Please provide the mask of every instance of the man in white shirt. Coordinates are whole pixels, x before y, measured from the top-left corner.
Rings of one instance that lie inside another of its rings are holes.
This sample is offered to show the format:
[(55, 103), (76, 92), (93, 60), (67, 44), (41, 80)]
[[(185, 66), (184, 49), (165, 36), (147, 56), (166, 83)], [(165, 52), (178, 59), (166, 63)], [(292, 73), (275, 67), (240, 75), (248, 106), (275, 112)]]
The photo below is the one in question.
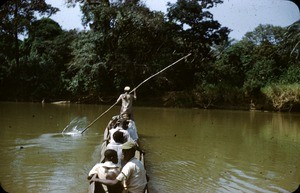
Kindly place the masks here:
[(113, 137), (113, 141), (111, 141), (111, 142), (107, 144), (106, 149), (112, 149), (116, 151), (117, 151), (118, 157), (118, 165), (121, 166), (122, 164), (122, 155), (123, 157), (122, 150), (122, 144), (126, 142), (127, 140), (127, 138), (125, 138), (123, 132), (122, 132), (118, 130), (115, 133), (114, 131)]
[(129, 141), (123, 144), (122, 146), (123, 154), (123, 158), (126, 163), (124, 167), (122, 168), (121, 173), (117, 176), (115, 180), (103, 179), (92, 178), (91, 181), (95, 181), (110, 186), (123, 182), (123, 186), (125, 191), (129, 193), (144, 193), (147, 184), (146, 171), (142, 162), (134, 157), (135, 155), (136, 148), (136, 144), (134, 141), (130, 140)]
[(115, 143), (113, 136), (116, 131), (118, 131), (122, 132), (126, 142), (130, 137), (128, 130), (127, 132), (127, 127), (125, 130), (126, 124), (124, 121), (120, 121), (122, 122), (119, 122), (117, 127), (114, 128), (109, 130), (109, 136), (110, 136), (108, 140), (109, 140), (110, 144), (111, 142), (114, 143)]
[[(88, 175), (88, 180), (95, 178), (106, 179), (115, 179), (116, 177), (120, 172), (120, 165), (116, 164), (118, 163), (118, 156), (116, 151), (111, 149), (107, 149), (104, 154), (105, 158), (103, 163), (97, 163), (90, 171)], [(92, 183), (90, 180), (91, 184), (90, 182), (89, 192), (102, 192), (107, 191), (110, 193), (121, 193), (123, 189), (122, 185), (121, 184), (117, 184), (113, 186), (107, 187), (97, 183)]]

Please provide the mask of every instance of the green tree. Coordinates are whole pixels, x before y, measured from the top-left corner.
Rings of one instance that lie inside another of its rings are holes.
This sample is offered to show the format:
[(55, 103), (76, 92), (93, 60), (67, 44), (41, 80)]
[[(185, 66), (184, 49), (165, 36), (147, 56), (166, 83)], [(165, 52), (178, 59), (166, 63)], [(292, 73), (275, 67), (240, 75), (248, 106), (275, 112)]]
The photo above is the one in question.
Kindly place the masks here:
[(180, 89), (184, 89), (187, 85), (190, 90), (195, 85), (195, 81), (194, 77), (198, 77), (197, 81), (196, 84), (201, 84), (201, 82), (205, 80), (199, 77), (205, 77), (206, 72), (211, 68), (209, 60), (212, 58), (211, 51), (211, 46), (220, 44), (228, 39), (228, 35), (230, 31), (227, 27), (221, 27), (220, 23), (213, 19), (213, 15), (208, 10), (217, 4), (224, 2), (220, 0), (192, 1), (179, 0), (174, 4), (168, 4), (169, 6), (167, 16), (172, 28), (171, 32), (174, 39), (177, 43), (176, 50), (180, 53), (187, 53), (192, 52), (194, 59), (183, 69), (177, 69), (183, 72), (184, 80), (181, 79)]
[(293, 53), (296, 59), (299, 59), (300, 51), (300, 20), (289, 26), (287, 30), (288, 30), (286, 34), (285, 35), (285, 40), (288, 40), (287, 43), (291, 43), (292, 47), (291, 54), (290, 52), (291, 56)]
[(254, 31), (246, 33), (242, 41), (250, 43), (254, 46), (249, 56), (252, 62), (247, 65), (248, 67), (245, 71), (246, 78), (244, 84), (245, 92), (251, 95), (257, 95), (260, 93), (260, 89), (264, 86), (278, 80), (282, 72), (286, 67), (286, 63), (283, 58), (278, 52), (277, 48), (283, 41), (284, 28), (270, 25), (259, 25)]
[(280, 55), (284, 56), (285, 62), (287, 64), (293, 65), (294, 64), (299, 62), (300, 48), (300, 21), (298, 21), (284, 29), (286, 30), (285, 31), (283, 35), (283, 40), (279, 46), (278, 46), (277, 50)]
[[(30, 0), (26, 1), (16, 0), (8, 1), (1, 6), (0, 13), (1, 22), (0, 25), (0, 37), (4, 39), (5, 44), (4, 48), (1, 53), (1, 58), (4, 62), (5, 69), (1, 68), (2, 71), (9, 69), (8, 76), (5, 83), (2, 82), (1, 86), (18, 88), (23, 86), (20, 80), (21, 70), (20, 57), (21, 59), (20, 50), (20, 43), (21, 45), (20, 35), (26, 35), (30, 30), (30, 28), (33, 22), (36, 21), (38, 16), (45, 15), (49, 16), (54, 13), (58, 11), (58, 9), (53, 7), (45, 2), (45, 0)], [(15, 91), (19, 89), (14, 89)]]
[(279, 83), (284, 84), (292, 84), (296, 83), (300, 84), (300, 66), (299, 61), (298, 63), (290, 66), (289, 67), (286, 71), (283, 72), (279, 80)]
[(72, 41), (76, 36), (76, 32), (70, 31), (69, 33), (62, 30), (58, 23), (48, 18), (44, 18), (33, 23), (27, 39), (25, 39), (21, 47), (22, 54), (21, 61), (22, 65), (21, 70), (21, 80), (23, 84), (22, 90), (24, 91), (23, 97), (25, 97), (27, 92), (28, 97), (40, 100), (43, 98), (52, 100), (60, 97), (65, 94), (64, 76), (64, 71), (66, 71), (66, 65), (72, 58), (70, 45)]
[[(165, 25), (165, 21), (163, 13), (150, 11), (144, 4), (139, 1), (96, 1), (93, 3), (86, 2), (82, 4), (83, 20), (85, 25), (89, 24), (94, 34), (97, 34), (95, 40), (89, 43), (93, 47), (93, 53), (97, 56), (93, 61), (94, 64), (100, 64), (105, 67), (108, 75), (113, 82), (113, 88), (110, 83), (106, 83), (110, 86), (102, 86), (102, 89), (120, 89), (126, 84), (135, 85), (161, 68), (166, 66), (174, 57), (172, 54), (173, 50), (168, 47), (173, 43), (168, 31), (169, 28)], [(95, 82), (102, 79), (96, 76), (90, 82)], [(157, 85), (163, 85), (162, 81), (157, 81)], [(92, 63), (88, 63), (91, 67)], [(80, 66), (77, 63), (77, 68)], [(82, 63), (82, 68), (85, 68)], [(162, 78), (158, 80), (164, 80)]]
[(242, 64), (247, 61), (242, 61), (247, 58), (243, 56), (250, 51), (251, 43), (247, 46), (243, 43), (238, 43), (232, 44), (232, 41), (224, 41), (224, 43), (220, 45), (215, 45), (213, 48), (213, 55), (216, 61), (212, 65), (212, 70), (211, 76), (205, 78), (211, 83), (217, 84), (221, 82), (228, 85), (242, 87), (244, 80), (244, 69)]
[(0, 12), (0, 16), (2, 21), (0, 25), (0, 30), (1, 36), (4, 35), (12, 41), (10, 42), (14, 42), (14, 47), (11, 48), (15, 53), (14, 57), (16, 65), (19, 66), (19, 35), (25, 35), (30, 29), (31, 24), (36, 20), (38, 15), (46, 15), (50, 16), (59, 10), (53, 7), (45, 2), (45, 0), (34, 0), (36, 1), (30, 0), (26, 1), (16, 0), (12, 0), (6, 2), (1, 8)]
[(88, 31), (90, 32), (82, 32), (78, 34), (78, 38), (71, 44), (73, 59), (68, 63), (68, 67), (66, 76), (68, 79), (68, 90), (74, 94), (78, 98), (83, 98), (87, 96), (94, 98), (98, 98), (99, 94), (103, 96), (103, 93), (108, 92), (111, 80), (109, 76), (109, 72), (106, 65), (102, 61), (97, 52), (97, 46), (96, 42), (101, 38), (101, 34), (97, 32)]
[(254, 31), (251, 32), (247, 32), (243, 38), (245, 40), (247, 40), (257, 45), (259, 45), (263, 43), (264, 42), (269, 42), (270, 44), (277, 45), (281, 42), (283, 41), (284, 28), (278, 26), (274, 26), (269, 24), (265, 25), (260, 24), (260, 25), (255, 28)]

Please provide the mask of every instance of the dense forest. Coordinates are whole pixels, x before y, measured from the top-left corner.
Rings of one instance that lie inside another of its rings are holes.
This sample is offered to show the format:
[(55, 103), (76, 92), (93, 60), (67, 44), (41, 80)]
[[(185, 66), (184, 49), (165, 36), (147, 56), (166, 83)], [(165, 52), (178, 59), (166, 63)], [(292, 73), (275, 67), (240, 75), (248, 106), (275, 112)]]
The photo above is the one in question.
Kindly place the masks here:
[(230, 29), (217, 22), (209, 10), (216, 5), (223, 2), (222, 0), (197, 0), (193, 1), (179, 0), (174, 4), (169, 3), (167, 13), (152, 11), (141, 0), (66, 0), (68, 7), (75, 3), (80, 4), (83, 16), (81, 21), (89, 30), (78, 31), (74, 30), (67, 31), (62, 29), (60, 25), (48, 17), (60, 10), (41, 0), (11, 0), (1, 6), (0, 13), (1, 20), (0, 27), (0, 101), (19, 101), (50, 102), (60, 100), (67, 100), (72, 102), (112, 104), (127, 84), (133, 88), (145, 79), (189, 53), (192, 55), (146, 83), (137, 90), (139, 104), (146, 105), (159, 105), (177, 107), (256, 109), (270, 109), (278, 111), (294, 111), (299, 110), (300, 102), (300, 21), (284, 28), (270, 25), (260, 25), (253, 31), (246, 33), (242, 39), (238, 41), (228, 37)]

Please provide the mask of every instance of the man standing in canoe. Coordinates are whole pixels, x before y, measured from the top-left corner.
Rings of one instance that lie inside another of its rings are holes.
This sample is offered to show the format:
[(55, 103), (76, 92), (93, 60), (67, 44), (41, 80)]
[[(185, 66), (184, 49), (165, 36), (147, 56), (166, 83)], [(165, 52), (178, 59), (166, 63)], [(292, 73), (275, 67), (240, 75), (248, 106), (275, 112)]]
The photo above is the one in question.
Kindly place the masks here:
[(116, 103), (122, 101), (120, 112), (120, 114), (121, 118), (123, 114), (128, 114), (131, 119), (132, 119), (132, 108), (133, 100), (136, 100), (136, 92), (137, 91), (133, 90), (133, 94), (129, 94), (130, 88), (131, 87), (127, 86), (124, 89), (124, 93), (119, 96)]

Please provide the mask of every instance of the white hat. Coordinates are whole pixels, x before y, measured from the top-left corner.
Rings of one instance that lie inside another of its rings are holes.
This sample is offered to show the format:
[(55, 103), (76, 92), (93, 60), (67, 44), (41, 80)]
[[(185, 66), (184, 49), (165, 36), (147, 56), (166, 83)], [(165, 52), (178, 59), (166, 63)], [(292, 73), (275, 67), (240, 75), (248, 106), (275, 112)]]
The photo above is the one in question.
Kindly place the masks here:
[(129, 91), (130, 89), (129, 85), (128, 87), (127, 85), (124, 89), (124, 91)]

